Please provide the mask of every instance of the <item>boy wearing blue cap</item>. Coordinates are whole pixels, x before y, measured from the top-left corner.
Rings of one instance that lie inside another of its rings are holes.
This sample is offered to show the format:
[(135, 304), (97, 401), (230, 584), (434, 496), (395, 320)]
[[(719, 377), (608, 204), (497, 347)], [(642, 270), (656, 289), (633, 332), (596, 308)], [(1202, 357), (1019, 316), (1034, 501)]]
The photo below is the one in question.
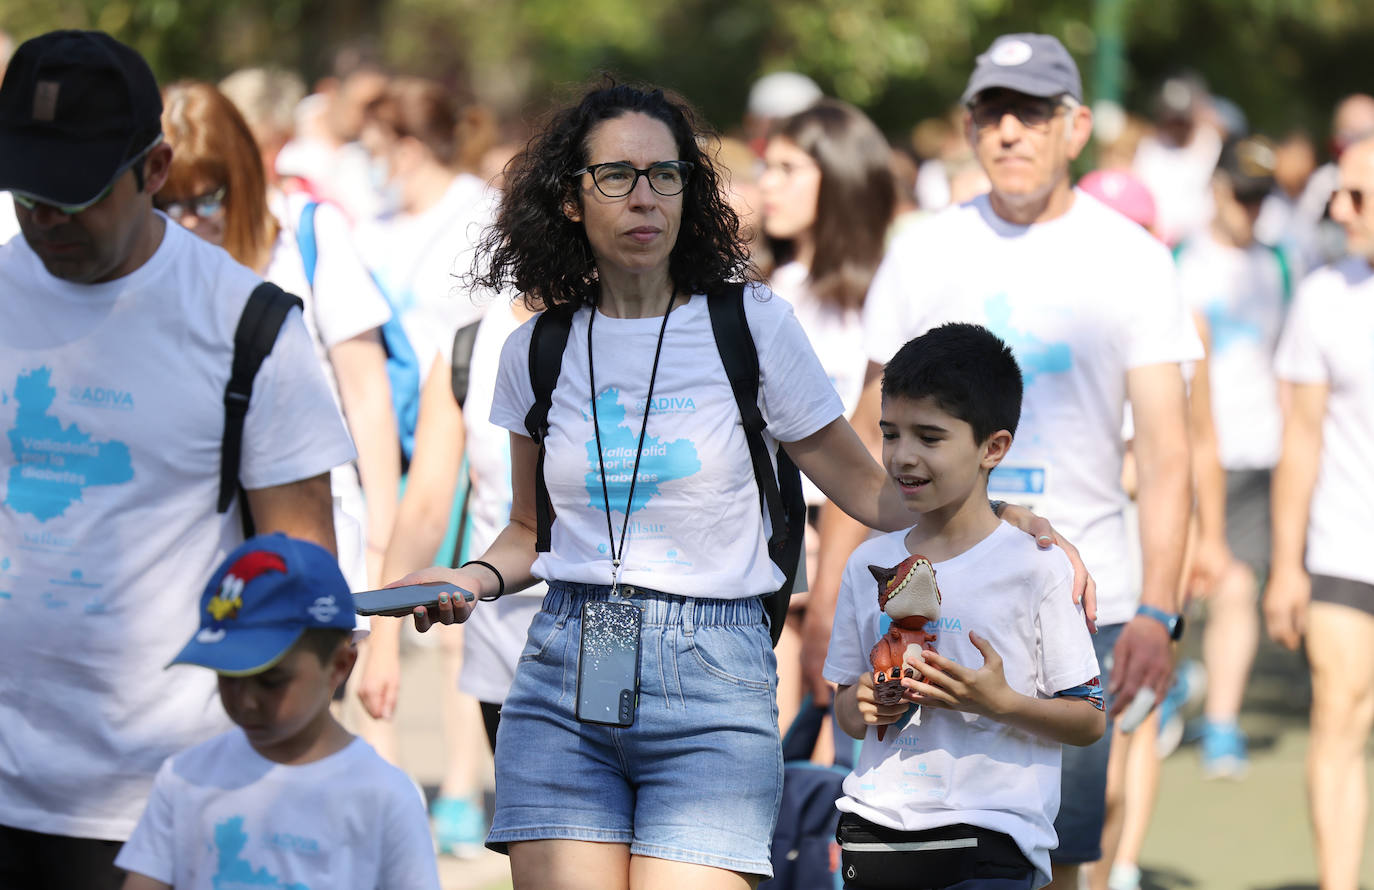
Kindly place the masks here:
[(123, 890), (261, 885), (306, 890), (346, 888), (440, 888), (424, 807), (408, 777), (336, 722), (329, 709), (332, 694), (352, 669), (354, 612), (348, 586), (331, 554), (313, 543), (275, 534), (251, 538), (226, 558), (202, 594), (200, 629), (172, 662), (205, 666), (218, 673), (220, 701), (237, 728), (169, 758), (159, 770), (143, 816), (115, 862), (129, 873)]

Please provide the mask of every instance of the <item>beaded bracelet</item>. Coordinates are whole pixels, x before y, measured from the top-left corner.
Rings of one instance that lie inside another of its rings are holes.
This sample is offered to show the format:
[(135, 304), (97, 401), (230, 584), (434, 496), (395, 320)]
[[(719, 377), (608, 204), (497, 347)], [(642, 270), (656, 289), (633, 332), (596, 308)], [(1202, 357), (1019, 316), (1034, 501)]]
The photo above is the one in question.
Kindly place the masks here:
[(500, 598), (505, 592), (505, 586), (503, 577), (497, 568), (488, 562), (481, 560), (470, 560), (461, 565), (460, 568), (466, 567), (472, 565), (479, 565), (484, 567), (494, 574), (498, 581), (498, 592), (493, 596), (479, 596), (478, 599), (484, 601), (492, 601)]

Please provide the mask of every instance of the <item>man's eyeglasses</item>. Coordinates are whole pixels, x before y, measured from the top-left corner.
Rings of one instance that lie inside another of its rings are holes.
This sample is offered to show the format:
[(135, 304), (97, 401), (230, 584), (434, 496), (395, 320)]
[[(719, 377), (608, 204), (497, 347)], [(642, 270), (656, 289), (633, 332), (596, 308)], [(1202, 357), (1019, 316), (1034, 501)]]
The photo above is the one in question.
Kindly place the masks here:
[(1342, 187), (1335, 190), (1333, 195), (1333, 199), (1343, 193), (1349, 197), (1353, 210), (1357, 213), (1363, 212), (1363, 189)]
[[(79, 204), (67, 205), (56, 204), (28, 194), (16, 191), (11, 193), (15, 203), (27, 210), (32, 211), (41, 205), (52, 208), (62, 215), (74, 216), (99, 203), (109, 196), (117, 182), (124, 173), (138, 164), (163, 140), (160, 134), (153, 142), (118, 168), (105, 188), (92, 199)], [(141, 171), (136, 170), (140, 190), (143, 188)]]
[(590, 174), (597, 189), (606, 197), (614, 198), (628, 196), (637, 185), (640, 177), (645, 177), (653, 191), (662, 196), (673, 196), (682, 193), (693, 165), (689, 162), (676, 160), (656, 163), (645, 169), (635, 168), (628, 163), (616, 162), (591, 165), (573, 172), (571, 176), (579, 176), (585, 173)]
[(222, 186), (214, 191), (180, 200), (155, 200), (155, 205), (172, 219), (179, 222), (189, 213), (200, 219), (210, 219), (222, 214), (224, 207), (224, 200), (227, 190)]
[(1047, 98), (1018, 95), (1002, 98), (976, 100), (969, 108), (975, 127), (980, 130), (999, 126), (1005, 115), (1012, 114), (1026, 128), (1039, 131), (1047, 130), (1060, 109), (1068, 107), (1068, 103), (1061, 97)]

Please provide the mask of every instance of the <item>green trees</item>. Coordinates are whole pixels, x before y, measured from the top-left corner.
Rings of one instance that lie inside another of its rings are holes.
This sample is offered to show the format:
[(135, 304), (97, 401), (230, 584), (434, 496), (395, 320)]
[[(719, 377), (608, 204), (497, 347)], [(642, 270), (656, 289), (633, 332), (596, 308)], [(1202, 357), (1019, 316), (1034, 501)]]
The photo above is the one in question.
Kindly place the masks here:
[[(100, 27), (142, 49), (162, 77), (217, 77), (237, 66), (272, 61), (318, 76), (327, 73), (332, 48), (352, 39), (369, 38), (397, 68), (440, 77), (511, 114), (540, 110), (560, 91), (594, 77), (601, 70), (672, 86), (694, 100), (718, 127), (737, 122), (752, 78), (771, 69), (792, 68), (810, 74), (829, 92), (866, 108), (887, 130), (898, 133), (957, 98), (975, 56), (1000, 32), (1035, 29), (1057, 34), (1080, 60), (1091, 95), (1097, 41), (1093, 3), (1082, 0), (183, 0), (181, 0), (0, 0), (0, 25), (20, 39), (53, 27)], [(1124, 58), (1123, 87), (1127, 107), (1141, 107), (1157, 80), (1178, 67), (1190, 67), (1247, 110), (1256, 126), (1273, 131), (1302, 123), (1322, 135), (1332, 103), (1342, 94), (1374, 84), (1374, 63), (1368, 49), (1374, 36), (1374, 4), (1358, 0), (1095, 0), (1122, 3)]]

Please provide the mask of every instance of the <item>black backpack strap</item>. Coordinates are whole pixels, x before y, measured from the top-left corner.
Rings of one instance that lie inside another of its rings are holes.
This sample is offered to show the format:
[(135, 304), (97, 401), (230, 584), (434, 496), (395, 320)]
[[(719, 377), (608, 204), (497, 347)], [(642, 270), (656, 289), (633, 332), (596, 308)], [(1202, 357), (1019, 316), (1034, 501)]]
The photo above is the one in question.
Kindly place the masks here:
[(460, 409), (465, 405), (469, 385), (472, 355), (476, 336), (480, 321), (475, 321), (457, 330), (454, 337), (451, 360), (451, 386), (454, 397)]
[(552, 507), (544, 477), (544, 468), (546, 451), (545, 440), (549, 430), (548, 419), (553, 391), (560, 375), (563, 356), (571, 327), (572, 313), (558, 309), (551, 309), (540, 314), (535, 323), (530, 342), (529, 366), (534, 402), (525, 419), (526, 431), (539, 447), (535, 482), (536, 486), (537, 552), (549, 552), (553, 516)]
[[(288, 313), (294, 307), (304, 310), (302, 301), (273, 284), (264, 281), (253, 290), (242, 312), (234, 337), (234, 353), (230, 377), (224, 393), (225, 421), (222, 443), (220, 483), (217, 512), (227, 512), (236, 492), (242, 491), (238, 475), (241, 461), (243, 431), (255, 376), (274, 346), (280, 329)], [(245, 499), (241, 504), (245, 535), (252, 536), (252, 522)]]
[(778, 448), (776, 471), (763, 436), (766, 425), (758, 406), (760, 370), (757, 349), (748, 326), (742, 284), (730, 284), (707, 296), (714, 338), (740, 413), (762, 508), (769, 519), (771, 530), (768, 546), (770, 558), (784, 574), (786, 580), (778, 592), (766, 599), (774, 645), (779, 637), (800, 561), (805, 520), (800, 473), (783, 450)]

